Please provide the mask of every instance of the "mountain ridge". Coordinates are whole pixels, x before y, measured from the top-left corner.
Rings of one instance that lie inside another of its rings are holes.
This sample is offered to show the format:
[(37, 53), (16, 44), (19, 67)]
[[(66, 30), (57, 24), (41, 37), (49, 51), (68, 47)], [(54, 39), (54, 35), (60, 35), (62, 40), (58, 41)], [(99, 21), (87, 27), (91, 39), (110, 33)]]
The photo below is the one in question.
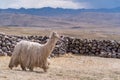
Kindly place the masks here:
[(33, 27), (50, 28), (76, 28), (91, 27), (120, 27), (120, 7), (116, 8), (108, 9), (68, 9), (56, 8), (44, 7), (46, 8), (34, 9), (36, 8), (27, 9), (23, 8), (17, 9), (8, 8), (10, 9), (0, 9), (0, 26), (5, 26), (12, 27), (10, 26), (23, 27)]
[(78, 14), (82, 12), (95, 12), (110, 13), (119, 13), (120, 11), (120, 7), (107, 9), (106, 8), (94, 9), (69, 9), (57, 8), (46, 7), (42, 8), (30, 8), (26, 9), (26, 8), (15, 9), (11, 8), (5, 9), (0, 9), (0, 13), (15, 13), (24, 14), (28, 14), (42, 16), (53, 16), (57, 15), (68, 14), (73, 15), (74, 14)]

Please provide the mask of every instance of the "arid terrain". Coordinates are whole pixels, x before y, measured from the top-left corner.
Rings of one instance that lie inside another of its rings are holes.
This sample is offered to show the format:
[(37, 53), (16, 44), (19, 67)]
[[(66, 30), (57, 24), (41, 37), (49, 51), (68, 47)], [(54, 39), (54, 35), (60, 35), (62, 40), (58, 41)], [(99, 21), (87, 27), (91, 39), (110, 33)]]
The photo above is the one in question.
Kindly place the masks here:
[(10, 35), (25, 35), (23, 36), (30, 35), (47, 35), (47, 36), (49, 35), (51, 31), (56, 31), (61, 35), (73, 37), (79, 38), (90, 39), (103, 39), (116, 40), (120, 40), (120, 30), (119, 32), (120, 28), (118, 27), (109, 27), (111, 28), (107, 27), (88, 27), (75, 29), (65, 28), (56, 28), (58, 29), (54, 28), (47, 28), (31, 27), (0, 27), (0, 32), (3, 33)]
[[(9, 69), (8, 66), (10, 58), (11, 57), (0, 57), (0, 80), (120, 80), (120, 59), (107, 58), (95, 57), (88, 56), (74, 55), (70, 54), (72, 55), (66, 55), (59, 57), (51, 58), (51, 64), (49, 69), (47, 73), (44, 73), (42, 69), (38, 68), (35, 68), (34, 72), (26, 71), (22, 71), (20, 67), (15, 68), (12, 70)], [(49, 35), (50, 32), (52, 31), (56, 31), (60, 34), (62, 35), (75, 37), (79, 38), (96, 39), (105, 39), (116, 40), (120, 40), (119, 28), (110, 28), (112, 29), (104, 28), (93, 28), (87, 29), (89, 28), (77, 29), (56, 29), (30, 28), (18, 27), (20, 28), (14, 27), (0, 27), (0, 32), (3, 33), (10, 35)]]
[(68, 55), (66, 56), (59, 57), (53, 58), (51, 60), (51, 64), (49, 69), (48, 72), (44, 73), (42, 69), (38, 68), (35, 68), (34, 72), (26, 71), (22, 71), (20, 67), (15, 68), (12, 70), (11, 71), (8, 67), (8, 65), (10, 58), (11, 57), (0, 57), (0, 80), (120, 80), (120, 60), (118, 59), (105, 58), (95, 57), (88, 56), (72, 55)]

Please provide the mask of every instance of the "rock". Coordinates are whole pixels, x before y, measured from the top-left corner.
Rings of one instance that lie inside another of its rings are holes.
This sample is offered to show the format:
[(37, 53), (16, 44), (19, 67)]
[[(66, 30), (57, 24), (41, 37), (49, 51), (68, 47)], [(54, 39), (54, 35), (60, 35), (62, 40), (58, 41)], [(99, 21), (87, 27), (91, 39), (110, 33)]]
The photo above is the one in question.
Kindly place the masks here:
[(8, 56), (12, 56), (12, 52), (10, 51), (8, 51), (6, 52)]
[(6, 47), (2, 47), (2, 51), (7, 52), (7, 48)]
[(0, 46), (2, 43), (2, 41), (0, 41)]
[(2, 49), (0, 49), (0, 53), (3, 53)]
[(78, 50), (74, 50), (76, 49), (72, 50), (72, 53), (75, 54), (79, 54)]
[(116, 56), (116, 58), (120, 58), (120, 53), (117, 53)]
[(102, 52), (98, 55), (101, 57), (107, 57), (107, 53), (106, 52)]
[(111, 55), (112, 58), (116, 58), (117, 56), (115, 53)]
[(6, 45), (5, 41), (4, 43), (3, 41), (1, 45), (3, 46), (1, 47), (3, 47), (7, 46)]
[(0, 56), (5, 56), (5, 54), (4, 53), (0, 53)]
[(108, 57), (109, 58), (113, 57), (111, 52), (108, 52), (107, 58)]

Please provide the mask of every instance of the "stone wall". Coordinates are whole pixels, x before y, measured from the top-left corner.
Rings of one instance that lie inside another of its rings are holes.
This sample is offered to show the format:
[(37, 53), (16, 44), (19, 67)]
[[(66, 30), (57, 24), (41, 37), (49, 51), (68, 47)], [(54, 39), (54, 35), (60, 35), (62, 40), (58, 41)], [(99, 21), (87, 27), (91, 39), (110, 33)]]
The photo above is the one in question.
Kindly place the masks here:
[(107, 57), (110, 58), (120, 58), (120, 43), (118, 41), (112, 40), (95, 40), (81, 39), (72, 38), (68, 38), (68, 45), (67, 52), (73, 52), (71, 53), (76, 54), (89, 55), (94, 56)]
[[(70, 52), (74, 54), (88, 55), (93, 56), (107, 57), (112, 58), (120, 58), (120, 43), (118, 41), (112, 40), (92, 40), (84, 39), (80, 39), (69, 37), (60, 37), (64, 40), (62, 41), (58, 41), (54, 50), (51, 55), (51, 56), (60, 55), (58, 54), (63, 54), (67, 53), (66, 54)], [(14, 47), (18, 41), (25, 40), (37, 42), (41, 44), (43, 44), (47, 42), (47, 39), (50, 39), (46, 36), (18, 36), (10, 35), (0, 34), (0, 55), (2, 56), (6, 55), (11, 56), (14, 49)]]

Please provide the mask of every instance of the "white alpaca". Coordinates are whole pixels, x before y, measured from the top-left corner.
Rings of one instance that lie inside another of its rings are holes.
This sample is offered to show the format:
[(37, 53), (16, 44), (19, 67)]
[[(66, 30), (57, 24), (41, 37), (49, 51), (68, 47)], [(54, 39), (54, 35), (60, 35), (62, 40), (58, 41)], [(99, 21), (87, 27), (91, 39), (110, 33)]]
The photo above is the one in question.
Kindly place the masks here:
[(32, 71), (33, 71), (34, 66), (35, 67), (39, 67), (41, 68), (46, 72), (48, 68), (49, 63), (48, 58), (50, 54), (53, 50), (58, 39), (59, 39), (59, 35), (57, 33), (53, 32), (50, 37), (50, 38), (46, 44), (42, 44), (44, 45), (35, 42), (25, 41), (21, 41), (15, 46), (11, 59), (9, 64), (9, 68), (13, 69), (11, 68), (16, 67), (20, 64), (20, 65), (22, 69), (22, 70), (26, 70), (26, 68), (27, 68)]

